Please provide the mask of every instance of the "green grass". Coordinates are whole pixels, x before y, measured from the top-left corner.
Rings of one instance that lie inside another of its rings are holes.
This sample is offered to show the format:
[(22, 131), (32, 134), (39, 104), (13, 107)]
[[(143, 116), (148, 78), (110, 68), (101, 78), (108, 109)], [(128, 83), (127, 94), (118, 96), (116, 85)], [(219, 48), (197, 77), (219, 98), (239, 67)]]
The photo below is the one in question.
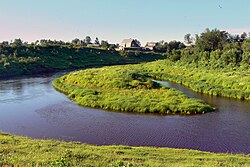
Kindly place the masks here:
[(248, 155), (218, 154), (193, 150), (177, 149), (166, 148), (146, 147), (113, 146), (96, 146), (72, 142), (63, 142), (52, 140), (39, 140), (15, 136), (3, 133), (0, 133), (0, 166), (62, 166), (109, 166), (113, 167), (118, 166), (152, 166), (156, 167), (169, 166), (209, 166), (207, 167), (216, 166), (241, 166), (246, 167), (250, 165), (250, 156)]
[(33, 74), (38, 73), (42, 73), (53, 72), (61, 70), (70, 70), (82, 68), (99, 67), (112, 65), (127, 64), (133, 64), (152, 61), (167, 58), (160, 54), (153, 53), (137, 52), (121, 52), (99, 49), (82, 47), (64, 46), (21, 46), (19, 47), (0, 47), (0, 78)]
[(186, 97), (184, 94), (173, 89), (167, 89), (158, 84), (152, 82), (150, 78), (159, 80), (172, 81), (186, 86), (197, 92), (207, 94), (214, 96), (221, 96), (246, 100), (250, 100), (250, 70), (244, 69), (237, 67), (232, 68), (228, 66), (222, 69), (214, 69), (209, 66), (207, 67), (198, 67), (193, 64), (188, 64), (180, 61), (178, 62), (172, 62), (169, 60), (161, 60), (152, 62), (133, 65), (116, 66), (93, 69), (86, 70), (69, 74), (58, 79), (53, 82), (54, 86), (60, 91), (68, 95), (69, 98), (84, 106), (101, 108), (109, 110), (132, 112), (175, 114), (194, 114), (205, 113), (213, 110), (214, 109), (203, 102), (199, 100)]
[(212, 111), (215, 109), (200, 100), (186, 97), (182, 92), (164, 87), (148, 78), (143, 72), (141, 68), (144, 65), (125, 65), (121, 66), (116, 66), (99, 68), (89, 69), (71, 73), (53, 81), (53, 86), (60, 91), (68, 95), (69, 98), (84, 106), (91, 107), (100, 108), (108, 110), (131, 112), (151, 113), (172, 114), (200, 114)]
[(210, 66), (204, 67), (198, 67), (194, 64), (189, 64), (182, 62), (172, 62), (168, 60), (162, 60), (154, 62), (146, 63), (140, 67), (145, 74), (155, 79), (161, 80), (172, 81), (186, 86), (197, 92), (207, 94), (214, 96), (221, 96), (245, 100), (250, 100), (250, 69), (243, 69), (240, 67), (236, 67), (232, 68), (229, 66), (221, 69), (211, 68)]

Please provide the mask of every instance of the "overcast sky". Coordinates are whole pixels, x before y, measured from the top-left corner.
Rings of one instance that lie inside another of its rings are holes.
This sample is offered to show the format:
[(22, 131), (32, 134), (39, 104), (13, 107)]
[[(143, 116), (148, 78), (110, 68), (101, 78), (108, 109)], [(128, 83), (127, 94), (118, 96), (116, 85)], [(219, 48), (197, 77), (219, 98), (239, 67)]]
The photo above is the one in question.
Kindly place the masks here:
[(97, 38), (107, 40), (112, 43), (120, 43), (123, 38), (135, 38), (139, 40), (143, 43), (147, 41), (158, 41), (163, 40), (167, 41), (174, 40), (183, 40), (184, 35), (188, 33), (194, 34), (203, 32), (207, 28), (211, 29), (216, 28), (234, 33), (250, 32), (250, 15), (249, 11), (250, 5), (250, 0), (0, 0), (0, 41), (9, 40), (16, 38), (20, 38), (26, 41), (33, 41), (44, 38), (48, 39), (70, 41), (75, 38), (83, 39), (86, 35), (90, 35), (92, 39)]

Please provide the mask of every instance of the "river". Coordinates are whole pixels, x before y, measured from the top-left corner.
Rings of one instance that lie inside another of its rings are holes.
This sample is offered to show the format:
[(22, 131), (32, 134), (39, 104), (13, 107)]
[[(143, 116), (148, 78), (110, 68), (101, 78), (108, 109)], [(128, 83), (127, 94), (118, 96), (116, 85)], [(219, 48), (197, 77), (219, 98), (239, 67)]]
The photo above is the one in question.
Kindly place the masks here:
[(0, 131), (23, 136), (42, 139), (57, 139), (67, 141), (77, 141), (97, 145), (105, 145), (118, 144), (136, 146), (152, 146), (193, 149), (213, 152), (250, 153), (250, 102), (197, 94), (183, 86), (172, 83), (160, 82), (167, 86), (175, 88), (182, 91), (189, 96), (201, 99), (213, 106), (217, 108), (217, 112), (208, 113), (203, 115), (187, 116), (171, 116), (134, 114), (117, 112), (113, 112), (97, 109), (81, 107), (68, 99), (65, 95), (56, 91), (51, 84), (53, 79), (63, 74), (59, 73), (57, 74), (26, 77), (4, 80), (0, 81)]

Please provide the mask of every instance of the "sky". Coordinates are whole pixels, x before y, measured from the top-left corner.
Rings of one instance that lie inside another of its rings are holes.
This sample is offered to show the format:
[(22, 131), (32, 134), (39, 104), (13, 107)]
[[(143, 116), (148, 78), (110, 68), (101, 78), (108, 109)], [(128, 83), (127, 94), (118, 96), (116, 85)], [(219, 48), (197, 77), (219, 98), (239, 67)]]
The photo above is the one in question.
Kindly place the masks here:
[(224, 30), (235, 34), (245, 32), (250, 32), (250, 15), (249, 10), (250, 4), (250, 0), (0, 0), (0, 41), (9, 41), (16, 38), (20, 38), (24, 41), (30, 42), (39, 39), (45, 39), (70, 41), (76, 38), (83, 39), (88, 35), (95, 39), (96, 36), (101, 40), (107, 40), (111, 43), (120, 43), (122, 39), (129, 38), (138, 39), (143, 44), (149, 41), (158, 41), (162, 40), (166, 41), (177, 40), (183, 41), (184, 35), (188, 33), (193, 35), (201, 33), (207, 28)]

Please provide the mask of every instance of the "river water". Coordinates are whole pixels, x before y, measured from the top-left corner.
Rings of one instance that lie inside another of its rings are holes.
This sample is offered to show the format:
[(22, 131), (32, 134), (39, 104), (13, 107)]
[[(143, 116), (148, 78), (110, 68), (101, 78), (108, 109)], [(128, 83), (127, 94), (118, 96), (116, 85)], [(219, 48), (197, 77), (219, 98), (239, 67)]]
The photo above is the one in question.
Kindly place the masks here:
[(97, 109), (81, 107), (68, 99), (65, 95), (58, 92), (52, 87), (52, 80), (62, 74), (62, 73), (51, 75), (43, 75), (31, 77), (10, 79), (0, 81), (0, 131), (17, 135), (28, 136), (33, 138), (52, 139), (57, 139), (67, 141), (77, 141), (97, 145), (103, 145), (118, 144), (136, 146), (154, 146), (192, 149), (215, 152), (245, 153), (250, 154), (250, 102), (224, 98), (212, 97), (198, 94), (182, 86), (176, 84), (165, 82), (160, 82), (165, 85), (182, 91), (189, 96), (201, 99), (218, 109), (216, 112), (201, 115), (189, 116), (172, 116), (150, 115), (136, 114), (113, 112)]

